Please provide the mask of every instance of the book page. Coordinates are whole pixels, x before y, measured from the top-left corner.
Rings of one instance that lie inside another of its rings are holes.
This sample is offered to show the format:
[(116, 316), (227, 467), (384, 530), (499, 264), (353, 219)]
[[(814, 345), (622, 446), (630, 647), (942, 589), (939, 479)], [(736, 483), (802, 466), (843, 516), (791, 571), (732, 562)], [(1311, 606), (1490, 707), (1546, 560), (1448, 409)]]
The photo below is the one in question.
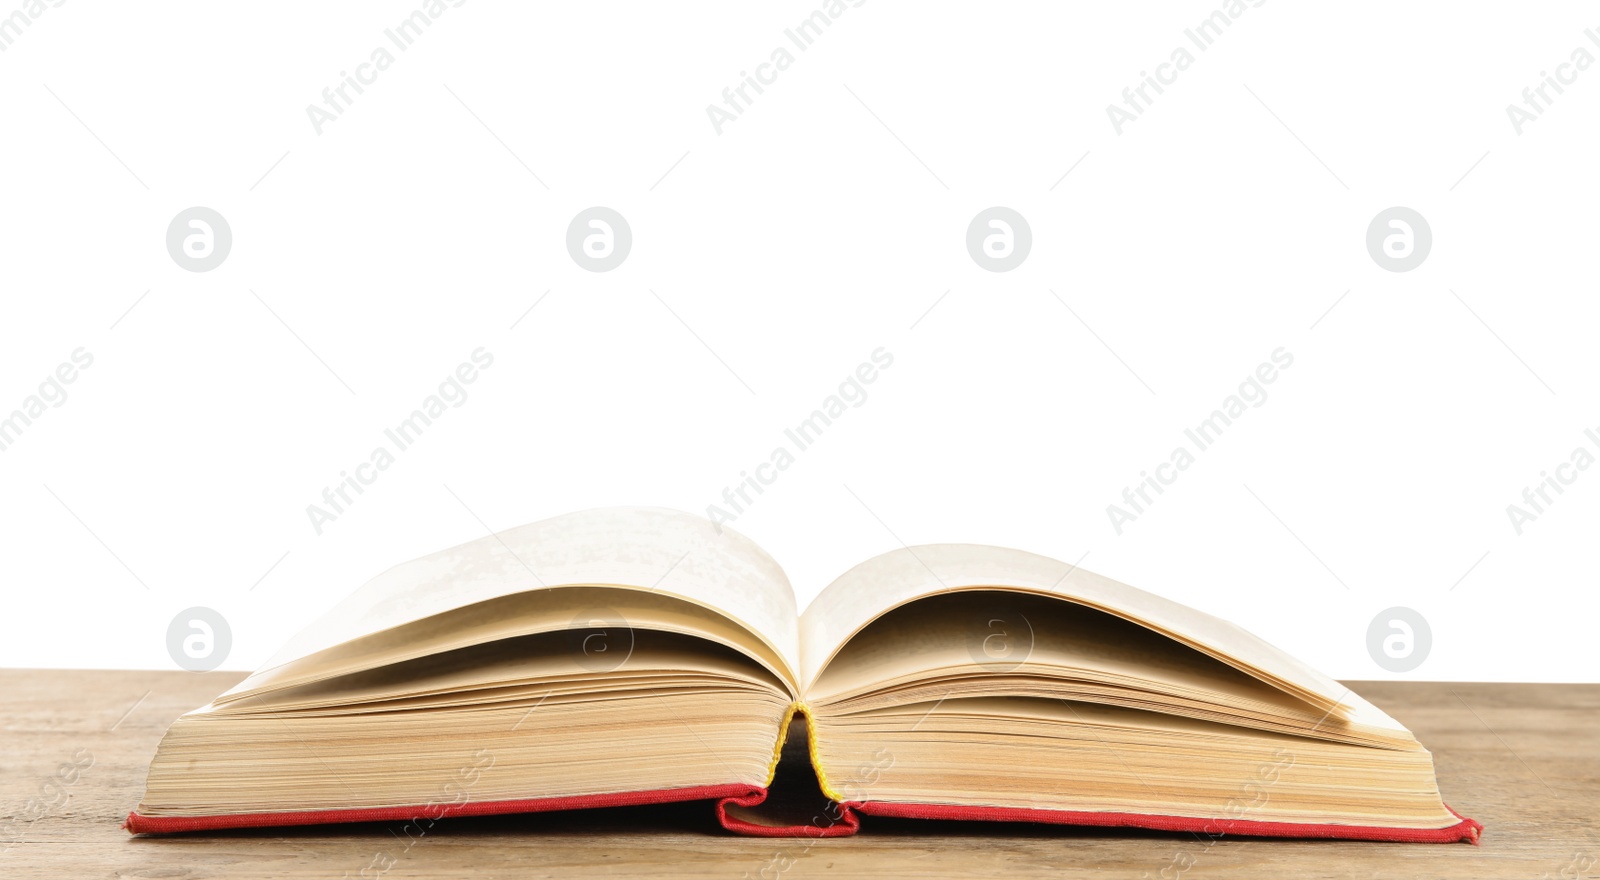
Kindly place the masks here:
[(1019, 550), (989, 546), (948, 544), (905, 548), (880, 555), (851, 569), (823, 590), (805, 611), (800, 623), (801, 681), (808, 691), (826, 665), (853, 635), (885, 612), (919, 598), (945, 592), (976, 589), (1013, 589), (1081, 603), (1140, 623), (1262, 679), (1341, 718), (1374, 726), (1402, 729), (1401, 725), (1332, 679), (1232, 623), (1060, 561)]
[[(216, 701), (229, 704), (260, 695), (421, 660), (433, 660), (464, 650), (536, 635), (560, 635), (570, 655), (583, 656), (590, 666), (615, 678), (632, 662), (637, 644), (652, 634), (671, 633), (694, 638), (709, 652), (715, 644), (734, 649), (785, 682), (785, 690), (797, 694), (793, 671), (777, 652), (737, 622), (702, 605), (658, 591), (612, 586), (549, 586), (463, 606), (337, 644), (331, 648), (253, 673)], [(618, 654), (602, 656), (613, 648)]]
[(625, 667), (612, 670), (585, 665), (581, 654), (573, 651), (568, 633), (546, 633), (498, 640), (205, 707), (212, 714), (259, 714), (317, 710), (318, 714), (349, 714), (425, 706), (485, 706), (523, 699), (549, 699), (565, 694), (581, 694), (589, 700), (606, 693), (656, 691), (689, 686), (735, 688), (742, 683), (785, 694), (786, 684), (737, 649), (707, 645), (697, 637), (643, 629), (629, 638)]
[(774, 650), (793, 671), (798, 668), (797, 613), (793, 591), (778, 563), (747, 538), (725, 527), (719, 535), (710, 520), (684, 512), (654, 508), (604, 508), (569, 514), (493, 534), (395, 566), (374, 578), (287, 643), (263, 669), (270, 669), (352, 640), (475, 603), (541, 588), (582, 585), (629, 587), (681, 598), (729, 616)]

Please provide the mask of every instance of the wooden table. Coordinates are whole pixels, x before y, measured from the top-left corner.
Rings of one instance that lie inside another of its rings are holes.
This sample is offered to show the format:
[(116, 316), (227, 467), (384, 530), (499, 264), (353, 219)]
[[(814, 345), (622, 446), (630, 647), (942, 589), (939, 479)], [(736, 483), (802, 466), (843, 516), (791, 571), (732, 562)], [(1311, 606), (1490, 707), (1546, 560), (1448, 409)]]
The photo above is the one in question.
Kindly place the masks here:
[[(141, 796), (146, 765), (169, 722), (239, 681), (239, 673), (0, 670), (0, 850), (0, 877), (251, 878), (255, 877), (516, 878), (593, 876), (756, 878), (786, 880), (827, 874), (917, 878), (945, 874), (997, 878), (1104, 876), (1185, 880), (1208, 877), (1319, 878), (1323, 877), (1600, 878), (1600, 724), (1600, 685), (1353, 683), (1351, 687), (1409, 726), (1434, 753), (1441, 787), (1452, 807), (1486, 824), (1482, 846), (1225, 839), (1208, 844), (1190, 835), (1004, 824), (900, 821), (865, 817), (861, 836), (827, 840), (774, 840), (731, 837), (716, 827), (706, 803), (446, 821), (408, 849), (386, 823), (135, 839), (118, 827)], [(55, 806), (31, 822), (25, 818), (30, 800)]]

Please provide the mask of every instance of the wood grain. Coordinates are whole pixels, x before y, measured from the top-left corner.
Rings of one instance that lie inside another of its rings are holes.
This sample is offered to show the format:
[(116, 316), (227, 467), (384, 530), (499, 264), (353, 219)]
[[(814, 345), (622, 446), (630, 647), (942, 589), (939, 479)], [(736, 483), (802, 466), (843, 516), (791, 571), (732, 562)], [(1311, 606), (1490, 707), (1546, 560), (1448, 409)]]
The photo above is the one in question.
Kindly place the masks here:
[[(1600, 876), (1600, 724), (1600, 685), (1385, 683), (1351, 683), (1351, 687), (1411, 727), (1433, 752), (1447, 802), (1487, 826), (1481, 846), (1230, 839), (1207, 842), (1191, 835), (983, 823), (898, 821), (865, 817), (860, 837), (828, 840), (763, 840), (728, 836), (714, 824), (706, 803), (447, 821), (408, 846), (397, 823), (134, 839), (119, 824), (141, 795), (145, 769), (168, 723), (240, 680), (239, 673), (0, 670), (0, 850), (0, 877), (253, 878), (568, 878), (593, 876), (761, 878), (775, 880), (831, 875), (870, 875), (886, 880), (945, 874), (1005, 878), (1105, 876), (1183, 880), (1211, 877), (1333, 878), (1337, 877), (1576, 878)], [(94, 761), (74, 782), (52, 783), (62, 764), (82, 763), (88, 754)], [(29, 801), (51, 805), (42, 817), (28, 822)]]

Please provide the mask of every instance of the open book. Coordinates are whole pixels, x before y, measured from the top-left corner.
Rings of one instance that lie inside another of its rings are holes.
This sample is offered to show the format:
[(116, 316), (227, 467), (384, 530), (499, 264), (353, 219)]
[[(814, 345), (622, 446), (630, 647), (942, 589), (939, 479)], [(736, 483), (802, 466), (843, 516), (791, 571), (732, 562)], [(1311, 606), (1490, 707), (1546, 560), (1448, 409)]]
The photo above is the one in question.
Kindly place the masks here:
[[(150, 766), (145, 797), (125, 826), (136, 833), (519, 812), (708, 799), (724, 827), (762, 835), (841, 835), (859, 828), (859, 814), (1128, 826), (1227, 834), (1475, 842), (1482, 826), (1451, 811), (1440, 798), (1431, 756), (1405, 727), (1343, 686), (1230, 623), (1053, 559), (1017, 550), (971, 545), (925, 545), (882, 554), (841, 575), (801, 615), (784, 572), (750, 540), (691, 513), (625, 507), (581, 512), (501, 532), (391, 568), (299, 634), (258, 673), (171, 725)], [(827, 823), (775, 824), (761, 812), (792, 722), (824, 792), (838, 804)]]

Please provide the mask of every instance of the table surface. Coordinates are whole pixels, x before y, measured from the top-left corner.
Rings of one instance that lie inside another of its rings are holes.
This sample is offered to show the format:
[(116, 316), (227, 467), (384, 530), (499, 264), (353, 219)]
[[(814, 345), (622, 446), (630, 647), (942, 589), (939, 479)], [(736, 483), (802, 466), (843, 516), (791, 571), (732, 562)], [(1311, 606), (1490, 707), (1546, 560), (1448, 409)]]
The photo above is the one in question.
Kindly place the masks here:
[(981, 874), (997, 878), (1099, 876), (1193, 880), (1205, 877), (1321, 877), (1600, 878), (1600, 724), (1600, 685), (1352, 682), (1353, 689), (1408, 725), (1434, 753), (1441, 788), (1451, 806), (1486, 825), (1481, 846), (1224, 838), (1210, 842), (1188, 834), (974, 822), (928, 822), (863, 817), (864, 832), (854, 838), (814, 840), (740, 838), (720, 831), (707, 803), (447, 820), (408, 847), (390, 823), (134, 838), (119, 823), (141, 796), (146, 768), (167, 725), (240, 680), (239, 673), (0, 670), (0, 877), (250, 878), (254, 877), (515, 878), (592, 876), (755, 878), (785, 880), (829, 874), (911, 877)]

